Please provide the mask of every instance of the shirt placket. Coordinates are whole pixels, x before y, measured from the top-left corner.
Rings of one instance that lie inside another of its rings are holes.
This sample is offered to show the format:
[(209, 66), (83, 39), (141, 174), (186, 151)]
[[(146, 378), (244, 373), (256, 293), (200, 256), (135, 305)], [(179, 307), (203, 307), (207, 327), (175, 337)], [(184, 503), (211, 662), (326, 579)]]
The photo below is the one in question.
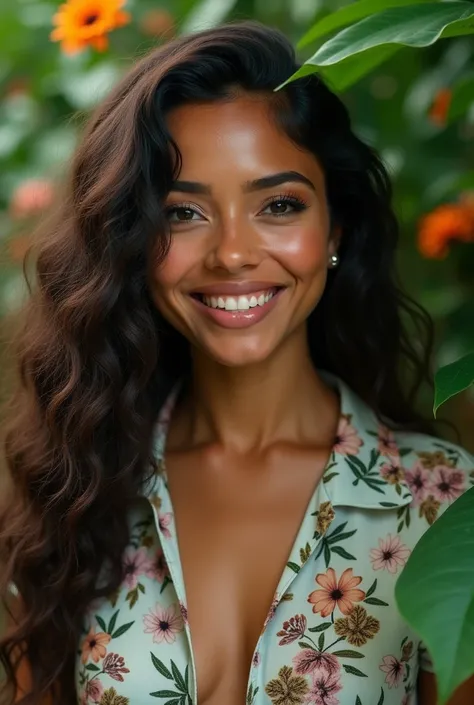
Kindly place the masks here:
[[(169, 571), (177, 598), (180, 604), (180, 608), (183, 615), (184, 629), (186, 635), (192, 678), (192, 690), (191, 697), (193, 705), (197, 703), (197, 679), (189, 624), (187, 618), (187, 602), (184, 582), (174, 521), (174, 515), (170, 497), (167, 486), (165, 476), (161, 474), (158, 481), (152, 506), (154, 515), (155, 523), (161, 546)], [(172, 514), (173, 518), (171, 536), (166, 536), (160, 525), (160, 515)]]

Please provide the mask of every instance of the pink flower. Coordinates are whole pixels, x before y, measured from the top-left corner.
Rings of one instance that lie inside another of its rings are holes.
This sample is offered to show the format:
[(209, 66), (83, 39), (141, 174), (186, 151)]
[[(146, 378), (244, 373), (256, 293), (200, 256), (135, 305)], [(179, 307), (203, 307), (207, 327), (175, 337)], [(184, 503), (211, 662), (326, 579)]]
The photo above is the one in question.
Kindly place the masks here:
[(85, 705), (87, 705), (88, 701), (92, 701), (94, 703), (99, 703), (102, 697), (104, 690), (102, 683), (98, 679), (94, 679), (86, 683), (85, 689), (83, 693), (83, 698)]
[(170, 576), (169, 569), (164, 555), (161, 549), (158, 549), (153, 560), (150, 560), (148, 569), (146, 572), (147, 577), (154, 579), (161, 583), (165, 580), (165, 578)]
[(276, 635), (283, 638), (279, 641), (279, 645), (287, 645), (302, 638), (306, 630), (307, 622), (305, 615), (299, 614), (301, 615), (296, 615), (283, 623), (283, 627)]
[(124, 573), (124, 582), (129, 590), (134, 590), (137, 586), (139, 576), (149, 574), (152, 569), (153, 571), (152, 565), (146, 550), (143, 546), (137, 550), (130, 547), (125, 550), (122, 561)]
[(431, 491), (435, 498), (441, 503), (455, 500), (462, 494), (465, 488), (465, 476), (461, 471), (445, 466), (438, 466), (433, 471), (431, 477)]
[(365, 598), (365, 592), (356, 587), (362, 582), (362, 577), (353, 575), (353, 568), (347, 568), (342, 574), (339, 581), (333, 568), (329, 568), (325, 574), (318, 574), (315, 579), (317, 584), (323, 589), (313, 591), (308, 597), (307, 601), (313, 604), (313, 613), (321, 613), (321, 617), (327, 617), (338, 607), (342, 614), (348, 615), (353, 607), (355, 602), (359, 602)]
[(382, 663), (379, 667), (379, 669), (386, 673), (385, 681), (388, 685), (389, 688), (398, 687), (403, 677), (405, 669), (404, 664), (393, 655), (383, 656)]
[(180, 602), (179, 603), (179, 607), (183, 622), (186, 626), (188, 623), (188, 612), (187, 608), (184, 603)]
[(123, 682), (124, 679), (122, 674), (131, 672), (125, 666), (125, 662), (123, 657), (117, 654), (113, 653), (108, 653), (103, 662), (102, 670), (113, 679), (117, 681)]
[(273, 618), (274, 618), (279, 602), (278, 596), (276, 595), (275, 595), (272, 602), (270, 609), (265, 621), (264, 626), (264, 631), (268, 625)]
[(380, 468), (380, 474), (387, 482), (389, 484), (395, 485), (400, 483), (404, 478), (404, 472), (403, 468), (399, 465), (397, 460), (395, 458), (389, 463), (383, 464)]
[(385, 539), (379, 538), (379, 547), (370, 550), (370, 559), (374, 570), (384, 569), (393, 574), (397, 572), (400, 566), (404, 566), (410, 554), (410, 549), (402, 543), (399, 536), (393, 537), (389, 534)]
[(172, 524), (173, 518), (173, 513), (167, 513), (165, 514), (159, 514), (159, 527), (166, 539), (171, 539), (172, 535), (168, 527)]
[(332, 674), (322, 671), (317, 671), (313, 676), (313, 681), (309, 691), (305, 698), (305, 702), (309, 705), (339, 705), (339, 699), (336, 695), (342, 688), (338, 674)]
[(144, 633), (149, 633), (153, 634), (153, 642), (158, 644), (164, 642), (171, 645), (176, 639), (177, 634), (184, 629), (183, 620), (179, 608), (172, 606), (165, 608), (157, 603), (154, 609), (150, 610), (151, 611), (142, 618), (145, 626)]
[(422, 503), (428, 494), (430, 479), (430, 472), (418, 461), (411, 470), (405, 470), (405, 480), (413, 496), (413, 501), (416, 506)]
[(363, 441), (359, 436), (354, 426), (351, 425), (349, 417), (342, 415), (339, 421), (335, 444), (333, 450), (337, 453), (345, 455), (355, 455), (359, 453), (360, 446), (363, 446)]
[(302, 649), (293, 659), (293, 664), (295, 672), (302, 675), (306, 675), (312, 673), (319, 672), (333, 676), (338, 674), (340, 670), (340, 665), (337, 659), (334, 655), (324, 652), (317, 651), (313, 649)]
[(256, 651), (254, 654), (252, 661), (252, 663), (254, 667), (258, 667), (259, 666), (261, 661), (261, 657), (259, 651)]
[(378, 433), (378, 449), (381, 455), (391, 457), (396, 459), (395, 464), (399, 465), (399, 452), (394, 433), (388, 428), (380, 425)]

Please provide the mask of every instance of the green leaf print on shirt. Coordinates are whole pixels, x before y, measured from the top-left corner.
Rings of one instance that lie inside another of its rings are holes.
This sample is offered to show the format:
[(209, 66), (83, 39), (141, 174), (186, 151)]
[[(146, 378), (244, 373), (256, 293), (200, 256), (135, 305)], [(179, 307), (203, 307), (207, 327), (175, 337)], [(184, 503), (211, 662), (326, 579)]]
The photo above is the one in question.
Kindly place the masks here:
[(363, 482), (371, 489), (381, 494), (385, 494), (383, 489), (380, 488), (386, 485), (386, 481), (380, 478), (379, 470), (375, 468), (381, 452), (374, 448), (371, 450), (370, 459), (367, 467), (357, 456), (351, 455), (346, 456), (345, 459), (355, 477), (352, 485), (357, 486), (359, 482)]
[(250, 684), (247, 694), (246, 699), (246, 705), (254, 705), (255, 703), (255, 699), (259, 690), (259, 689), (258, 685), (254, 690), (254, 688), (253, 684)]
[(151, 659), (154, 667), (162, 676), (168, 680), (172, 681), (176, 690), (161, 690), (150, 693), (150, 696), (160, 698), (168, 698), (163, 705), (192, 705), (192, 700), (189, 691), (189, 667), (187, 665), (183, 676), (172, 659), (170, 662), (171, 670), (166, 667), (167, 666), (150, 651)]
[(326, 567), (327, 569), (331, 561), (331, 554), (334, 553), (347, 560), (356, 560), (355, 556), (351, 555), (343, 546), (337, 545), (341, 542), (346, 540), (354, 535), (357, 531), (357, 529), (346, 532), (344, 531), (347, 525), (347, 522), (343, 522), (331, 532), (322, 537), (320, 544), (314, 555), (316, 561), (323, 553)]

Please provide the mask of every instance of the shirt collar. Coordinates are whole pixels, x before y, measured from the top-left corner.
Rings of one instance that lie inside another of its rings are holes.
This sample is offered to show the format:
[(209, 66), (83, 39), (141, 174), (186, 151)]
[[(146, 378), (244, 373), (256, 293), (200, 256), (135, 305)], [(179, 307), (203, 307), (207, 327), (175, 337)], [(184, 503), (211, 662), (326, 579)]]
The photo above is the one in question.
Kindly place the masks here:
[[(339, 378), (325, 371), (318, 372), (339, 393), (341, 411), (336, 441), (327, 466), (321, 481), (327, 496), (333, 507), (342, 506), (366, 509), (391, 510), (409, 505), (414, 498), (404, 480), (404, 473), (401, 463), (401, 457), (394, 432), (380, 422), (371, 408), (364, 402)], [(173, 409), (181, 387), (180, 383), (172, 389), (160, 411), (155, 428), (154, 445), (154, 456), (158, 470), (145, 486), (144, 496), (149, 496), (158, 493), (164, 474), (163, 460), (168, 427)]]

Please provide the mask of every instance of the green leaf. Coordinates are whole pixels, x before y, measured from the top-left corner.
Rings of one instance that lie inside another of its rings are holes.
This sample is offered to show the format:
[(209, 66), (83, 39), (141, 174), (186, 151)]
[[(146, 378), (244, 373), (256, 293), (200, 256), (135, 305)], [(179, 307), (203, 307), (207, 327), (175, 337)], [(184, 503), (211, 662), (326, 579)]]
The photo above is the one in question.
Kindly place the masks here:
[(322, 631), (319, 637), (318, 643), (318, 647), (321, 652), (324, 648), (325, 640), (325, 633), (323, 632)]
[(299, 573), (300, 569), (300, 566), (293, 562), (289, 561), (287, 564), (288, 567), (296, 573)]
[(371, 605), (382, 606), (388, 606), (388, 603), (385, 602), (377, 598), (373, 597), (369, 597), (364, 600), (364, 602)]
[(435, 415), (440, 406), (450, 398), (471, 386), (474, 382), (474, 352), (468, 354), (456, 361), (439, 369), (435, 376), (435, 397), (433, 410)]
[(178, 702), (180, 700), (181, 696), (181, 694), (173, 691), (167, 690), (162, 690), (150, 693), (150, 696), (155, 697), (167, 697), (178, 698)]
[(374, 582), (371, 586), (367, 591), (366, 594), (366, 598), (370, 597), (375, 591), (377, 586), (377, 580), (376, 578)]
[(117, 619), (119, 613), (118, 609), (113, 615), (109, 622), (107, 633), (110, 634), (114, 631)]
[(448, 2), (434, 2), (392, 7), (370, 16), (343, 30), (323, 44), (310, 59), (306, 61), (302, 68), (289, 77), (279, 88), (301, 76), (318, 71), (322, 67), (331, 66), (349, 58), (385, 45), (421, 47), (429, 46), (442, 37), (455, 36), (474, 33), (474, 6), (471, 2), (452, 1)]
[(173, 677), (170, 671), (166, 667), (163, 662), (158, 659), (151, 651), (150, 653), (152, 662), (157, 671), (162, 675), (169, 680), (173, 680)]
[(358, 659), (366, 657), (362, 653), (351, 650), (340, 650), (338, 651), (333, 652), (332, 651), (333, 655), (343, 658), (353, 658)]
[(329, 534), (327, 534), (327, 539), (332, 538), (343, 532), (348, 522), (343, 522), (343, 523), (339, 525)]
[(357, 696), (356, 699), (355, 705), (362, 705), (362, 703), (359, 696)]
[(303, 641), (299, 641), (298, 644), (301, 649), (309, 649), (313, 651), (316, 651), (315, 647), (312, 645)]
[(175, 663), (171, 659), (171, 664), (172, 672), (175, 682), (176, 686), (182, 691), (187, 694), (187, 688), (186, 683)]
[(338, 543), (343, 540), (345, 540), (353, 536), (357, 531), (357, 529), (344, 533), (342, 533), (336, 536), (332, 536), (327, 538), (327, 542), (329, 545), (333, 545), (334, 543)]
[[(324, 556), (325, 564), (326, 568), (328, 568), (331, 560), (331, 550), (326, 542), (324, 542)], [(335, 551), (337, 547), (336, 546), (333, 550)]]
[(392, 6), (412, 5), (418, 2), (426, 2), (430, 0), (359, 0), (359, 1), (343, 7), (319, 20), (314, 24), (298, 42), (297, 47), (302, 48), (319, 38), (340, 28), (346, 26), (366, 17), (372, 15)]
[(388, 508), (398, 507), (398, 504), (389, 502), (379, 502), (380, 506)]
[(474, 74), (471, 73), (458, 80), (451, 88), (452, 94), (447, 117), (447, 122), (450, 123), (460, 118), (465, 116), (474, 104)]
[(345, 671), (349, 674), (360, 677), (368, 677), (368, 676), (359, 670), (352, 666), (351, 665), (343, 664), (343, 667)]
[(128, 631), (135, 622), (133, 621), (120, 626), (112, 635), (111, 635), (113, 639), (117, 638), (121, 636)]
[(332, 622), (325, 622), (315, 627), (309, 628), (308, 631), (313, 633), (323, 631), (327, 629), (332, 626)]
[(333, 472), (326, 475), (324, 475), (323, 478), (323, 483), (326, 483), (333, 479), (334, 477), (338, 476), (339, 473), (335, 472)]
[(107, 628), (103, 618), (98, 615), (95, 615), (95, 618), (100, 627), (104, 633), (107, 633)]
[(383, 688), (381, 688), (381, 694), (378, 702), (377, 705), (383, 705), (385, 697), (384, 694)]
[(332, 551), (341, 557), (348, 560), (356, 560), (356, 557), (346, 551), (343, 547), (339, 546), (335, 546), (331, 548)]
[(396, 585), (396, 597), (399, 609), (404, 618), (421, 637), (432, 658), (438, 683), (440, 703), (445, 703), (460, 684), (474, 674), (474, 659), (472, 653), (474, 638), (474, 488), (471, 488), (450, 507), (423, 536), (413, 551)]
[(100, 671), (100, 668), (94, 664), (88, 664), (85, 668), (85, 670), (93, 672), (97, 672)]

